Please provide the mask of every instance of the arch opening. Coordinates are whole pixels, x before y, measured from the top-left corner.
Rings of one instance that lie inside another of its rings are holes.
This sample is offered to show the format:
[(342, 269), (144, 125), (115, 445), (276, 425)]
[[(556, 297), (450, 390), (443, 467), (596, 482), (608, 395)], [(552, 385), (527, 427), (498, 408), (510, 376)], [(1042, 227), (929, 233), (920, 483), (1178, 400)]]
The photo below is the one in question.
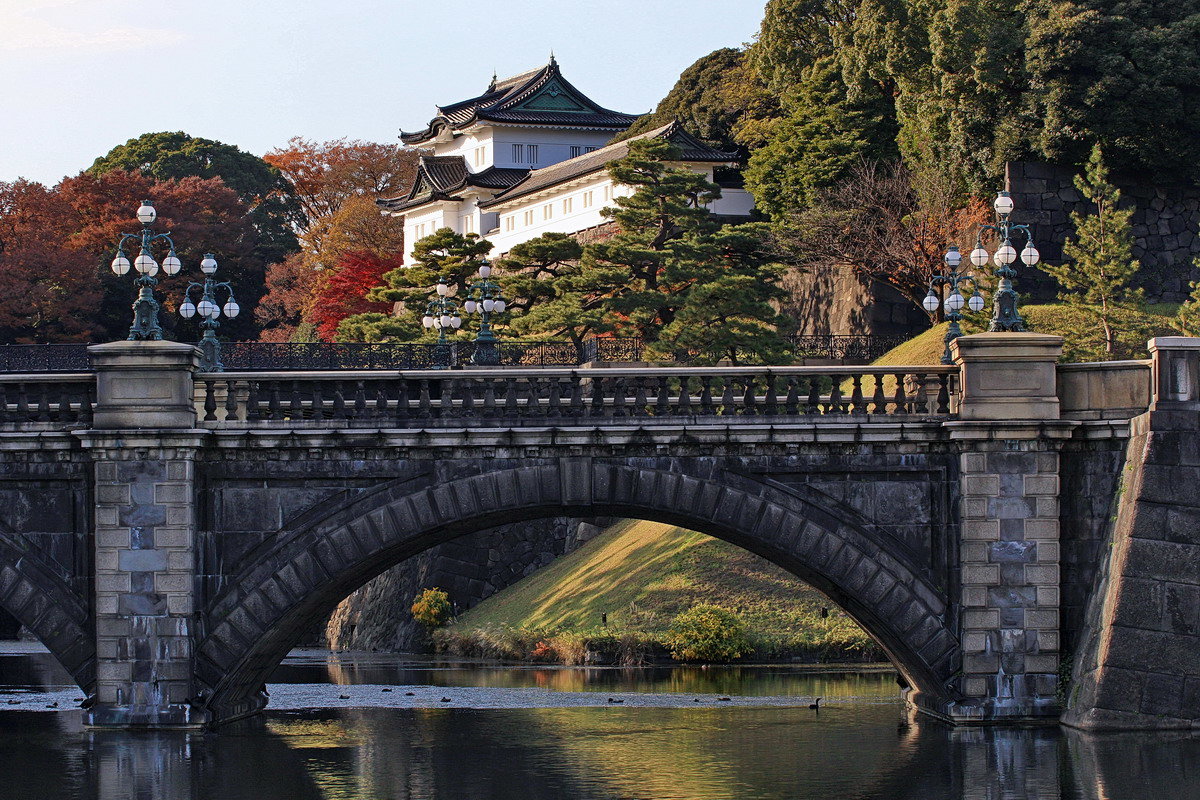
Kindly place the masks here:
[(958, 668), (959, 646), (946, 618), (947, 600), (898, 550), (838, 509), (835, 513), (801, 491), (761, 478), (717, 469), (694, 475), (679, 471), (586, 459), (566, 459), (451, 478), (432, 476), (355, 499), (278, 536), (256, 553), (207, 609), (207, 633), (197, 647), (197, 671), (212, 716), (219, 721), (255, 712), (264, 705), (259, 691), (268, 673), (280, 662), (314, 618), (330, 612), (346, 595), (387, 569), (433, 546), (477, 530), (551, 516), (633, 518), (673, 525), (727, 541), (774, 563), (829, 597), (875, 638), (892, 662), (918, 692), (935, 697), (953, 696), (952, 676)]

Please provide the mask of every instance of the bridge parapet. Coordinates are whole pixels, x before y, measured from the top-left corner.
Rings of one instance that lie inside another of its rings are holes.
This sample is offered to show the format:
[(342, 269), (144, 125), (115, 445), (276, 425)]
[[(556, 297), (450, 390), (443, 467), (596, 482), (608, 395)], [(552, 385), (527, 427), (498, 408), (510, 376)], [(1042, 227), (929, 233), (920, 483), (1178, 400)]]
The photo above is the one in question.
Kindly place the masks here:
[(560, 426), (657, 421), (726, 423), (735, 416), (742, 425), (759, 420), (768, 425), (776, 417), (857, 417), (863, 419), (951, 416), (957, 371), (954, 367), (900, 366), (883, 369), (782, 367), (590, 369), (501, 369), (472, 371), (259, 373), (237, 374), (206, 373), (197, 376), (198, 425), (217, 428), (256, 426), (483, 427), (555, 424)]

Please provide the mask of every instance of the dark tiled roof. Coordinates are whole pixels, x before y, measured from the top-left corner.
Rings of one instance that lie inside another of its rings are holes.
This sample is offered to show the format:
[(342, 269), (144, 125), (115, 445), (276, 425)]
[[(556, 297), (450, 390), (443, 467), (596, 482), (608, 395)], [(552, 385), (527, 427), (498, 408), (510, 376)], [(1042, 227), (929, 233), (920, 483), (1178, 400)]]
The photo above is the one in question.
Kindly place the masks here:
[(406, 196), (375, 201), (380, 208), (389, 212), (398, 212), (427, 203), (433, 200), (449, 199), (452, 194), (469, 186), (495, 190), (504, 190), (516, 184), (528, 174), (528, 169), (491, 167), (478, 173), (472, 173), (468, 170), (464, 156), (427, 156), (420, 159), (414, 184)]
[(642, 139), (660, 138), (669, 141), (677, 147), (680, 161), (724, 163), (738, 161), (737, 153), (720, 151), (708, 146), (687, 132), (676, 120), (666, 125), (631, 138), (547, 167), (531, 171), (525, 179), (492, 199), (480, 203), (480, 207), (489, 207), (545, 189), (566, 181), (602, 170), (610, 163), (627, 155), (630, 142)]
[(628, 128), (637, 117), (601, 107), (582, 94), (561, 75), (556, 61), (552, 59), (546, 66), (500, 81), (493, 80), (485, 93), (473, 98), (437, 108), (438, 114), (423, 131), (411, 133), (401, 132), (401, 140), (407, 144), (418, 144), (432, 139), (442, 128), (461, 129), (479, 120), (513, 124), (552, 125), (618, 131)]

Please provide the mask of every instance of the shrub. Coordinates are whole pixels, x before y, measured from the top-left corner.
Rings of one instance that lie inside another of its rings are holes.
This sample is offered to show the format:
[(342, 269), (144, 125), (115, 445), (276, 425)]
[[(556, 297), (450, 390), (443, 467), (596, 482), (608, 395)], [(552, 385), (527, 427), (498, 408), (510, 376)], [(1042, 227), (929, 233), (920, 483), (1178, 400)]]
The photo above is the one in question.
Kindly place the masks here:
[(730, 611), (714, 605), (700, 604), (676, 616), (667, 635), (667, 644), (673, 657), (678, 660), (714, 662), (729, 662), (753, 651), (747, 638), (743, 623), (737, 615)]
[(411, 609), (414, 620), (429, 630), (435, 629), (445, 625), (451, 616), (452, 608), (447, 592), (435, 587), (425, 589), (415, 597)]

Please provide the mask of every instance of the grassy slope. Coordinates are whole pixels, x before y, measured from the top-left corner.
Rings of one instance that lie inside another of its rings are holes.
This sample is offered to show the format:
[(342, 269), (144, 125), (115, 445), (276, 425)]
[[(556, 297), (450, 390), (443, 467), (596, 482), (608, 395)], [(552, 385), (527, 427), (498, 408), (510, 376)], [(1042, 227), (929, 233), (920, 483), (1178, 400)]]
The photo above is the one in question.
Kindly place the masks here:
[[(868, 637), (825, 597), (784, 570), (740, 548), (702, 534), (652, 522), (626, 520), (581, 547), (468, 611), (452, 626), (458, 630), (505, 626), (515, 628), (586, 631), (600, 629), (602, 614), (607, 614), (608, 629), (615, 633), (635, 631), (654, 635), (664, 633), (675, 615), (699, 603), (712, 603), (737, 611), (754, 634), (763, 640), (768, 649), (840, 648), (868, 647)], [(829, 618), (820, 617), (821, 607), (829, 608)]]
[[(1099, 326), (1081, 319), (1082, 311), (1057, 304), (1021, 306), (1021, 313), (1035, 332), (1062, 335), (1067, 339), (1064, 350), (1064, 360), (1083, 360), (1073, 346), (1082, 336), (1093, 340), (1085, 343), (1097, 349), (1102, 340)], [(1131, 342), (1129, 351), (1115, 354), (1117, 358), (1148, 358), (1144, 346), (1145, 340), (1153, 336), (1180, 335), (1174, 325), (1173, 317), (1179, 304), (1159, 304), (1148, 308), (1147, 312), (1119, 311), (1116, 315), (1119, 326)], [(890, 366), (936, 364), (940, 362), (944, 349), (944, 337), (949, 323), (942, 323), (916, 336), (883, 355), (873, 363), (877, 365)], [(972, 320), (964, 320), (963, 329), (968, 334), (980, 332), (983, 328)]]

